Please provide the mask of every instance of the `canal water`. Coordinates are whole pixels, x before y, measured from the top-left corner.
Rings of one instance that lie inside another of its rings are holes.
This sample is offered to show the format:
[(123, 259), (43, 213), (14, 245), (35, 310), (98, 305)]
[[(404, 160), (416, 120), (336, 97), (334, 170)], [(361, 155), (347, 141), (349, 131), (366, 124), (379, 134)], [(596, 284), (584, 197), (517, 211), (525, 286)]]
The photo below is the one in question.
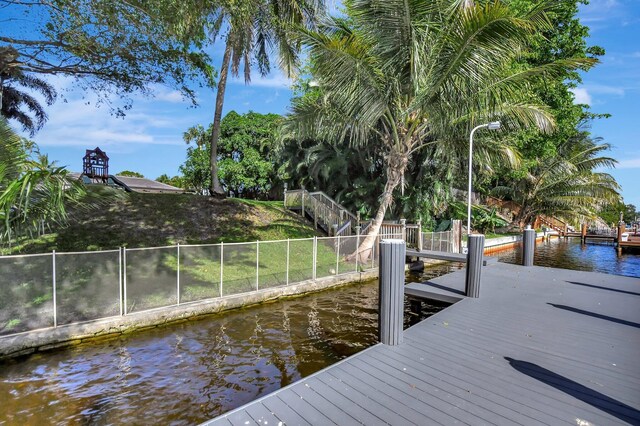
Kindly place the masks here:
[[(568, 269), (598, 272), (635, 277), (640, 277), (640, 252), (625, 251), (621, 256), (617, 256), (617, 251), (612, 243), (596, 243), (582, 244), (578, 238), (552, 238), (551, 240), (537, 245), (534, 258), (534, 265)], [(499, 254), (500, 261), (508, 263), (521, 264), (522, 250), (519, 246), (517, 249)]]
[[(304, 377), (374, 344), (377, 340), (378, 298), (377, 279), (368, 282), (260, 305), (92, 344), (86, 344), (63, 350), (34, 355), (0, 365), (0, 425), (87, 424), (195, 424), (207, 420)], [(455, 265), (440, 265), (426, 270), (424, 278), (432, 278), (459, 268)], [(443, 306), (424, 304), (423, 318), (440, 310)], [(407, 313), (407, 324), (414, 318)]]
[[(198, 424), (304, 377), (374, 344), (377, 338), (378, 304), (377, 279), (367, 282), (295, 298), (287, 299), (95, 343), (32, 356), (0, 364), (0, 425), (85, 424)], [(615, 249), (609, 245), (589, 245), (584, 247), (575, 239), (567, 241), (555, 239), (537, 246), (535, 261), (537, 265), (611, 273), (640, 277), (640, 256), (629, 254), (617, 258)], [(428, 279), (462, 268), (461, 264), (446, 264), (426, 269), (424, 273), (407, 275), (408, 282)], [(519, 263), (521, 256), (520, 249), (500, 255), (501, 261)], [(423, 318), (442, 309), (442, 305), (424, 305)], [(406, 310), (406, 324), (417, 319)]]

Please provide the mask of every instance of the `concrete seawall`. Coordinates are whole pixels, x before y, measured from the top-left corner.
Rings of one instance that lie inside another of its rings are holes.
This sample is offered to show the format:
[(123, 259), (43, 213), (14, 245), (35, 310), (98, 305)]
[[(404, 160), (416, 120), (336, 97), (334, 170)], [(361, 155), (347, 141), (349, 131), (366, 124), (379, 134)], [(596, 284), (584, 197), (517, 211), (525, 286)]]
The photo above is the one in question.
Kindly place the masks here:
[[(490, 239), (485, 241), (484, 254), (487, 255), (491, 255), (505, 251), (514, 249), (522, 244), (522, 235), (514, 235), (512, 236), (508, 236)], [(544, 233), (537, 233), (536, 239), (536, 243), (543, 242)]]
[(305, 281), (287, 286), (275, 287), (252, 292), (172, 306), (92, 321), (61, 326), (54, 328), (40, 329), (9, 336), (0, 337), (0, 360), (75, 345), (81, 343), (111, 338), (136, 331), (140, 331), (174, 323), (196, 320), (205, 316), (233, 309), (241, 308), (281, 298), (306, 294), (378, 277), (378, 269), (365, 271)]

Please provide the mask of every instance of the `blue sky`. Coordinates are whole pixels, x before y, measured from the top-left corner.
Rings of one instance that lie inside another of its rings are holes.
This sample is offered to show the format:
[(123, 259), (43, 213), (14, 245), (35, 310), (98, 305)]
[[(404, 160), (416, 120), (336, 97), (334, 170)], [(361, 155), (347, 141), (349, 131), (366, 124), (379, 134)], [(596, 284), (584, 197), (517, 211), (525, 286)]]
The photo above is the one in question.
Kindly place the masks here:
[[(60, 101), (48, 109), (50, 122), (33, 138), (51, 158), (75, 171), (81, 170), (81, 161), (85, 149), (99, 146), (110, 155), (110, 171), (135, 170), (153, 179), (162, 174), (175, 175), (185, 158), (187, 145), (182, 141), (182, 132), (192, 125), (200, 124), (207, 125), (213, 120), (213, 90), (202, 90), (198, 93), (199, 107), (193, 108), (183, 101), (178, 93), (163, 87), (157, 87), (155, 99), (136, 97), (132, 108), (124, 119), (111, 116), (107, 107), (95, 107), (96, 96), (74, 92), (72, 80), (58, 78), (54, 84), (65, 94), (66, 102)], [(593, 112), (613, 114), (611, 118), (594, 122), (591, 132), (614, 146), (612, 156), (619, 161), (618, 167), (611, 172), (622, 186), (625, 202), (640, 206), (640, 0), (591, 0), (590, 4), (581, 8), (580, 17), (591, 29), (590, 43), (604, 47), (607, 52), (600, 65), (584, 75), (584, 82), (575, 92), (577, 102), (590, 104)], [(291, 94), (288, 79), (276, 72), (264, 79), (255, 74), (250, 86), (239, 80), (231, 80), (227, 90), (224, 114), (232, 110), (242, 113), (251, 110), (262, 113), (272, 112), (282, 114), (286, 112)], [(220, 61), (222, 46), (217, 45), (215, 57)]]

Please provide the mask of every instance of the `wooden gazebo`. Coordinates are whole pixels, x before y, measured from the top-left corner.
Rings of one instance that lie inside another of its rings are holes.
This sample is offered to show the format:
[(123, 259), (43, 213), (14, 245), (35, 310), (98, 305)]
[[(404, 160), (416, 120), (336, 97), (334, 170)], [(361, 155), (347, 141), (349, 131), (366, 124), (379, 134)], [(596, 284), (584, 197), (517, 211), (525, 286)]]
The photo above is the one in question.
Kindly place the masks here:
[(94, 182), (106, 183), (109, 176), (108, 164), (109, 158), (105, 152), (98, 147), (93, 150), (87, 150), (83, 159), (83, 174)]

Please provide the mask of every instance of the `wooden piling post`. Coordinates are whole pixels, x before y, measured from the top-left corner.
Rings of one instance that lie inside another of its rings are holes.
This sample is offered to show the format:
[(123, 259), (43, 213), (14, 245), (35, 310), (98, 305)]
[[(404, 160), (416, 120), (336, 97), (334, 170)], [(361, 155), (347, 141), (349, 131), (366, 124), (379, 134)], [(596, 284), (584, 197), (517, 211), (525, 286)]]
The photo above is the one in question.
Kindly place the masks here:
[(468, 236), (467, 248), (468, 246), (466, 269), (466, 276), (465, 293), (467, 297), (474, 298), (478, 298), (480, 290), (481, 271), (484, 253), (484, 248), (485, 236), (482, 234), (472, 234)]
[(617, 232), (617, 237), (616, 241), (617, 249), (617, 254), (619, 257), (622, 253), (622, 244), (621, 246), (622, 239), (622, 235), (625, 231), (625, 224), (623, 220), (622, 219), (622, 213), (621, 215), (621, 219), (618, 225)]
[(625, 231), (625, 226), (624, 222), (621, 221), (618, 225), (617, 232), (617, 239), (618, 245), (622, 240), (622, 235)]
[(581, 242), (583, 245), (586, 241), (587, 229), (587, 225), (586, 223), (582, 223), (581, 226)]
[(421, 220), (420, 218), (417, 222), (417, 247), (419, 251), (422, 251), (423, 249), (423, 237), (421, 224)]
[(529, 225), (523, 232), (523, 242), (522, 265), (525, 266), (533, 266), (534, 260), (535, 247), (536, 233), (534, 229), (531, 229)]
[(400, 219), (400, 223), (402, 227), (401, 230), (401, 236), (402, 240), (406, 242), (407, 241), (406, 228), (406, 219)]
[(398, 345), (402, 343), (403, 337), (404, 291), (404, 271), (406, 251), (406, 242), (398, 239), (382, 239), (379, 246), (379, 339), (381, 343), (388, 345)]

